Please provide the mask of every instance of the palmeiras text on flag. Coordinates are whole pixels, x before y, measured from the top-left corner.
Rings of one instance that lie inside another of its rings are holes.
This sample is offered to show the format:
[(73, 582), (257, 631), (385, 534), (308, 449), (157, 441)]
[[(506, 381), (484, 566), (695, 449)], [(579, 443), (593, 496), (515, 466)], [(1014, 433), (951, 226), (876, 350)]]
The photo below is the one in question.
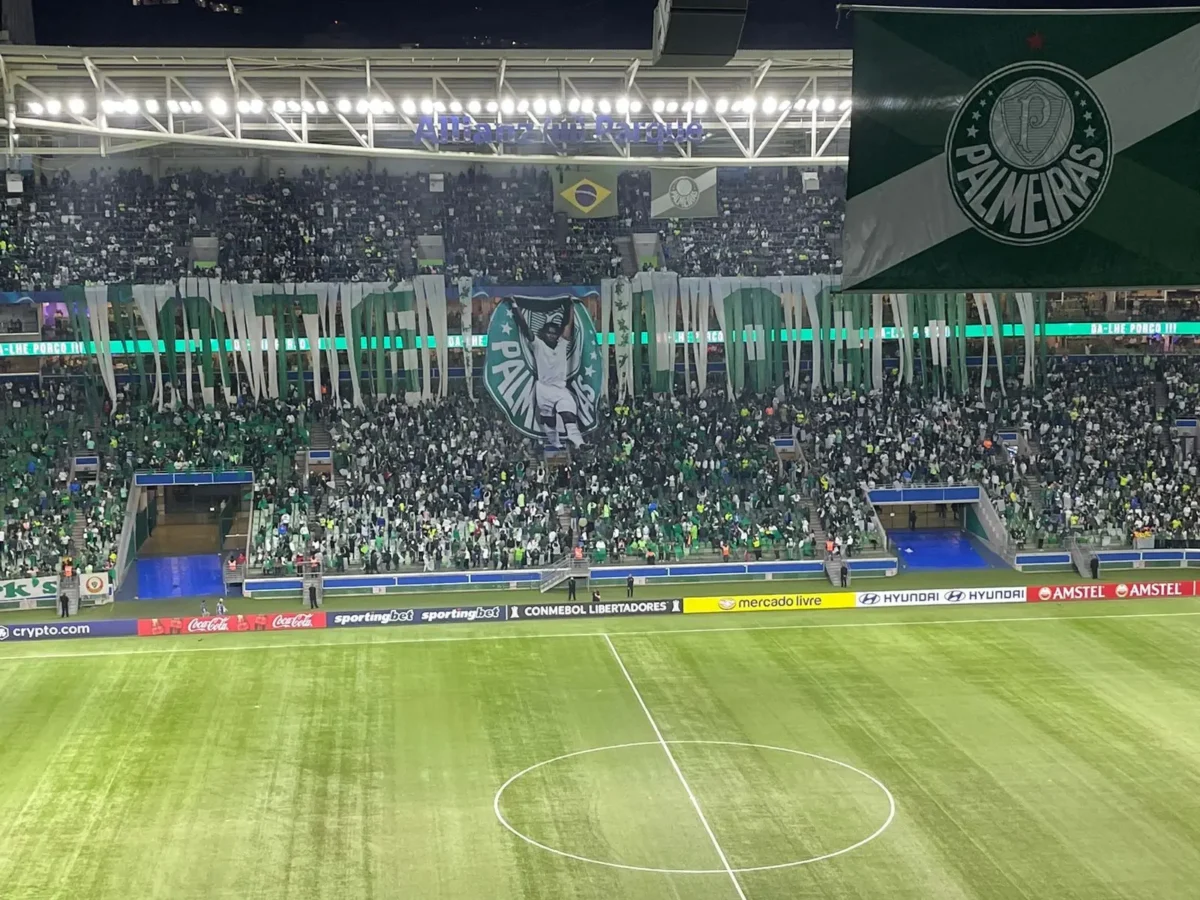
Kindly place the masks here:
[(1200, 11), (986, 12), (882, 9), (856, 6), (850, 155), (844, 237), (844, 289), (866, 290), (1096, 288), (1192, 286), (1200, 280), (1200, 168), (1193, 161), (1200, 134)]
[(484, 376), (486, 390), (514, 428), (527, 437), (544, 440), (548, 444), (561, 445), (557, 430), (573, 418), (581, 435), (593, 430), (598, 422), (597, 405), (601, 392), (603, 374), (595, 326), (586, 306), (575, 296), (552, 297), (507, 297), (494, 308), (489, 324)]

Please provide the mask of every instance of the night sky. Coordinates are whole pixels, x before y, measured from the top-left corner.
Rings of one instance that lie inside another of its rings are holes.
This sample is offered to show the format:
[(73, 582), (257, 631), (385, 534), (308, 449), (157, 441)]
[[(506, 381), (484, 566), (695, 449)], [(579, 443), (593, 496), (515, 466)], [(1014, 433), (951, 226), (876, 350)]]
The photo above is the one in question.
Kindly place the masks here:
[[(413, 44), (429, 48), (525, 46), (539, 48), (598, 49), (637, 49), (650, 47), (652, 16), (657, 0), (439, 0), (433, 3), (397, 0), (228, 0), (243, 5), (244, 15), (215, 14), (197, 8), (194, 0), (180, 0), (177, 6), (133, 7), (130, 0), (33, 0), (38, 43), (71, 45), (281, 47), (399, 47)], [(848, 46), (848, 35), (836, 30), (837, 15), (834, 0), (752, 0), (742, 45), (748, 48)]]
[[(652, 14), (657, 0), (437, 0), (433, 4), (406, 0), (228, 0), (243, 5), (244, 15), (217, 14), (196, 7), (196, 0), (179, 0), (176, 6), (133, 7), (131, 0), (33, 0), (38, 43), (83, 46), (161, 46), (395, 48), (417, 45), (426, 48), (504, 48), (519, 47), (577, 49), (646, 49), (650, 46)], [(838, 17), (835, 0), (751, 0), (741, 47), (748, 49), (849, 48), (852, 28)], [(1060, 0), (1051, 4), (1043, 0), (935, 2), (924, 6), (1035, 8), (1133, 7), (1150, 5), (1118, 0)], [(1154, 6), (1190, 5), (1194, 0), (1159, 0)]]

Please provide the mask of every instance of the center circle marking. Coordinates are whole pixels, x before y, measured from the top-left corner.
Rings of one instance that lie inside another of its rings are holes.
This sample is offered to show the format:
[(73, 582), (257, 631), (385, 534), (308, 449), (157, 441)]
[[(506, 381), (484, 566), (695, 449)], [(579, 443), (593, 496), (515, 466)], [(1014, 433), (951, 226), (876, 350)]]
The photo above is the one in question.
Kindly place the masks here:
[(493, 804), (494, 812), (500, 824), (514, 835), (529, 844), (554, 855), (610, 868), (659, 874), (704, 875), (727, 875), (731, 871), (736, 874), (778, 870), (797, 867), (830, 859), (849, 853), (864, 846), (878, 837), (891, 825), (896, 813), (896, 801), (890, 790), (876, 777), (850, 764), (824, 756), (794, 749), (746, 742), (709, 740), (668, 740), (667, 745), (703, 745), (740, 747), (780, 752), (808, 758), (834, 765), (852, 772), (868, 780), (883, 793), (888, 803), (888, 814), (882, 824), (868, 836), (844, 848), (808, 858), (776, 864), (736, 868), (697, 869), (664, 868), (632, 865), (590, 858), (549, 846), (521, 832), (508, 821), (501, 810), (501, 801), (506, 790), (519, 779), (538, 769), (565, 760), (601, 752), (647, 746), (662, 747), (659, 741), (634, 742), (580, 750), (536, 763), (511, 776), (496, 792)]

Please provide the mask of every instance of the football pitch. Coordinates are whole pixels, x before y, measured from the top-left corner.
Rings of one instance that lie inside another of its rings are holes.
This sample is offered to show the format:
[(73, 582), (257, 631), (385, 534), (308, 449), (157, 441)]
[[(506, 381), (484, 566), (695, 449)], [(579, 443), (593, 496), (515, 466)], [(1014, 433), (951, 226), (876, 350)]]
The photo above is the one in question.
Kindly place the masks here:
[(1026, 606), (816, 612), (387, 629), (27, 644), (0, 647), (0, 896), (7, 898), (416, 898), (420, 900), (791, 900), (795, 898), (1195, 898), (1200, 876), (1200, 599)]

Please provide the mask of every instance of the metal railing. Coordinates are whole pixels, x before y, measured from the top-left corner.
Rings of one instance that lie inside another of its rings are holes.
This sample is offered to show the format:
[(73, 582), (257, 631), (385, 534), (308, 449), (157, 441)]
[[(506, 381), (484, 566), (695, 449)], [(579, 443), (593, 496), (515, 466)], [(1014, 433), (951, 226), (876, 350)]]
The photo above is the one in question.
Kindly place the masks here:
[(143, 488), (131, 479), (126, 511), (118, 543), (118, 554), (113, 587), (114, 593), (120, 584), (137, 549), (133, 544), (136, 540), (137, 524), (137, 517)]
[(869, 491), (865, 484), (859, 484), (868, 508), (871, 510), (871, 528), (875, 533), (877, 537), (879, 547), (884, 550), (888, 549), (890, 541), (887, 532), (878, 516), (878, 511), (874, 504), (870, 501)]
[(980, 521), (988, 535), (989, 541), (993, 544), (992, 549), (996, 552), (1010, 564), (1014, 563), (1016, 551), (1016, 542), (1011, 537), (1003, 520), (993, 504), (984, 487), (980, 484), (979, 489), (980, 496), (976, 508)]

